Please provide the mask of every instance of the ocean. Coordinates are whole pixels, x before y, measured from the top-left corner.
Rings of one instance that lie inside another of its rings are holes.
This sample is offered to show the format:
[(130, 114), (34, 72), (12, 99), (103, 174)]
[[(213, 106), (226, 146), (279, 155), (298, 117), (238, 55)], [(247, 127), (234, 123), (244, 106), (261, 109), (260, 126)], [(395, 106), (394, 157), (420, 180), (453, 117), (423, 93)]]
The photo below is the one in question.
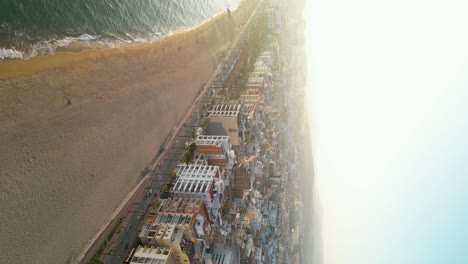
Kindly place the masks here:
[(34, 56), (53, 55), (58, 47), (63, 47), (75, 42), (94, 48), (108, 48), (119, 47), (136, 43), (154, 41), (172, 34), (178, 31), (195, 27), (228, 9), (235, 10), (240, 0), (143, 0), (139, 1), (123, 0), (1, 0), (0, 4), (0, 59), (26, 59)]

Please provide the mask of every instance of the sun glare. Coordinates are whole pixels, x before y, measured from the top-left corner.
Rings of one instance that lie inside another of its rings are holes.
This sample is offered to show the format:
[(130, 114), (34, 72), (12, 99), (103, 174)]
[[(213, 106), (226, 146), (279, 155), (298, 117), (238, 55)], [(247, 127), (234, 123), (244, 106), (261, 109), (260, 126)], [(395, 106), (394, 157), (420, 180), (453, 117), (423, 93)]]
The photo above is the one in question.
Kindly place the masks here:
[[(316, 183), (324, 210), (323, 229), (325, 263), (353, 263), (361, 257), (366, 256), (366, 263), (374, 263), (385, 254), (400, 237), (391, 234), (390, 230), (404, 230), (413, 220), (405, 217), (411, 213), (406, 205), (418, 201), (423, 194), (417, 190), (420, 183), (424, 181), (423, 164), (428, 159), (437, 158), (432, 154), (436, 146), (433, 140), (449, 135), (444, 131), (457, 125), (437, 126), (456, 120), (451, 118), (461, 106), (460, 93), (467, 81), (463, 74), (467, 69), (466, 35), (461, 33), (466, 22), (462, 11), (453, 1), (444, 5), (420, 1), (400, 2), (385, 5), (371, 1), (308, 1), (305, 12), (307, 20), (306, 41), (308, 56), (308, 90), (309, 109), (316, 169)], [(424, 212), (426, 205), (421, 203), (416, 206)], [(383, 244), (382, 237), (392, 237)]]

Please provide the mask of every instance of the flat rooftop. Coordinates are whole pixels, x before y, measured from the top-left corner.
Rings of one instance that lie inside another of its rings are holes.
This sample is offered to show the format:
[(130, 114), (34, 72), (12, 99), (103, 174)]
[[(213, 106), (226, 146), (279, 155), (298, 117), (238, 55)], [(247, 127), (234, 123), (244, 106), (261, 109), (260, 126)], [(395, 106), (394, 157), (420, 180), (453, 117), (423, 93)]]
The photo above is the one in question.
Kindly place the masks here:
[(208, 116), (211, 117), (231, 116), (237, 116), (239, 113), (241, 109), (241, 105), (239, 104), (226, 104), (224, 105), (214, 105), (208, 112)]

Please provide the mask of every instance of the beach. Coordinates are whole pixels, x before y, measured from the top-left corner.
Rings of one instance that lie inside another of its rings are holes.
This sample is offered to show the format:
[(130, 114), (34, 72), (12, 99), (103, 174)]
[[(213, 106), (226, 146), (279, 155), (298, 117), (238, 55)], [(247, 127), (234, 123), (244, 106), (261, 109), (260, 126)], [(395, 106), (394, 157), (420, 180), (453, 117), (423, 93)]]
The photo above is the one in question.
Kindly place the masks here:
[[(85, 50), (79, 53), (60, 52), (52, 56), (36, 57), (26, 60), (0, 61), (0, 233), (2, 237), (0, 244), (0, 263), (65, 263), (70, 256), (76, 256), (127, 194), (141, 179), (140, 172), (150, 163), (168, 134), (187, 112), (203, 85), (207, 81), (230, 46), (255, 5), (257, 1), (243, 1), (232, 15), (222, 14), (195, 29), (174, 35), (153, 43), (145, 43), (122, 48), (98, 50)], [(70, 47), (69, 51), (80, 51), (79, 47)]]

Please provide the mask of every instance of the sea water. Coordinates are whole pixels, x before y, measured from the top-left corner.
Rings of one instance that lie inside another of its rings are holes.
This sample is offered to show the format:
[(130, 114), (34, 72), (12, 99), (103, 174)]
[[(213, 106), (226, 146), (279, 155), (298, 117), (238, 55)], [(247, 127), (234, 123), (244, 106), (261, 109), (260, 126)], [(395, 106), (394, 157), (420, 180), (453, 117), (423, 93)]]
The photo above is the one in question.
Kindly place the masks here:
[(142, 0), (136, 1), (124, 0), (3, 0), (0, 3), (0, 59), (28, 58), (40, 55), (49, 55), (54, 53), (57, 47), (66, 46), (73, 42), (81, 42), (85, 45), (104, 47), (109, 48), (157, 40), (180, 30), (195, 27), (228, 9), (235, 10), (240, 0)]

